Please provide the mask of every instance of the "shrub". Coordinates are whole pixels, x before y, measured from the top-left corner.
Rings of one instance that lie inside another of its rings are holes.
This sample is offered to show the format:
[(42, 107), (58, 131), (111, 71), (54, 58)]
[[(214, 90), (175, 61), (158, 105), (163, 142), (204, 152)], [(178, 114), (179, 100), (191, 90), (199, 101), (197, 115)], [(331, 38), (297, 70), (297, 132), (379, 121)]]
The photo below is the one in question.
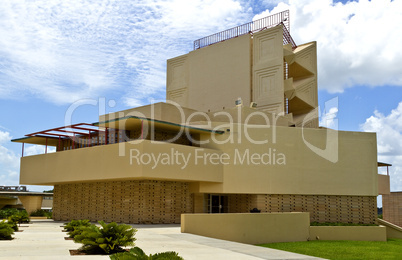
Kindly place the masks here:
[(9, 221), (17, 223), (20, 225), (22, 223), (29, 223), (30, 221), (28, 214), (25, 210), (23, 211), (19, 211), (18, 213), (14, 214), (8, 218)]
[(7, 224), (9, 224), (11, 228), (15, 231), (18, 231), (19, 229), (17, 223), (13, 221), (9, 220), (8, 219)]
[(47, 219), (52, 219), (53, 217), (53, 213), (51, 212), (45, 212), (45, 217), (46, 215)]
[(47, 216), (46, 215), (46, 211), (41, 209), (39, 209), (30, 213), (30, 216), (41, 217)]
[(158, 253), (154, 255), (150, 254), (149, 256), (144, 253), (143, 250), (138, 247), (133, 247), (129, 252), (117, 253), (113, 254), (109, 256), (111, 260), (159, 260), (157, 259), (164, 260), (182, 260), (184, 259), (177, 254), (179, 253), (173, 252), (168, 252)]
[(11, 216), (18, 213), (18, 210), (14, 208), (8, 208), (6, 209), (1, 209), (0, 212), (0, 219), (7, 219)]
[(69, 232), (74, 231), (75, 228), (78, 227), (82, 226), (86, 227), (90, 226), (89, 220), (85, 219), (81, 220), (71, 220), (70, 222), (66, 223), (65, 224), (64, 229)]
[(11, 235), (14, 234), (14, 230), (12, 229), (11, 225), (4, 221), (0, 222), (0, 240), (10, 240), (12, 239)]
[(84, 244), (79, 250), (85, 252), (89, 254), (110, 254), (125, 251), (122, 247), (127, 246), (133, 246), (135, 240), (134, 236), (137, 230), (132, 228), (130, 225), (122, 224), (118, 224), (114, 222), (106, 225), (104, 221), (99, 221), (100, 228), (94, 225), (90, 225), (90, 226), (83, 229), (81, 234), (74, 236), (74, 242)]

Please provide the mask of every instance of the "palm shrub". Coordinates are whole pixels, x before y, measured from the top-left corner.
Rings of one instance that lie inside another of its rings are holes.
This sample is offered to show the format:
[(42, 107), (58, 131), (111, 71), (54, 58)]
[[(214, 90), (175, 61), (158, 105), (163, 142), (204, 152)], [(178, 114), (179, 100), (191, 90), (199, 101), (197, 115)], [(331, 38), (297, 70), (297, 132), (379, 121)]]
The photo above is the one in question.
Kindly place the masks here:
[(19, 229), (17, 223), (13, 221), (9, 220), (7, 220), (7, 224), (9, 224), (11, 228), (15, 231), (18, 231)]
[(18, 213), (14, 214), (7, 219), (12, 222), (18, 223), (19, 227), (21, 223), (29, 223), (30, 221), (30, 219), (27, 212), (25, 211), (19, 211)]
[(1, 209), (0, 212), (0, 219), (7, 219), (11, 216), (19, 212), (18, 211), (18, 210), (14, 208), (8, 208), (4, 209)]
[(111, 260), (163, 260), (183, 260), (183, 258), (178, 255), (178, 253), (172, 251), (168, 252), (166, 252), (158, 253), (154, 255), (150, 254), (149, 256), (145, 254), (143, 250), (138, 247), (134, 247), (128, 252), (116, 253), (109, 256)]
[(71, 221), (67, 223), (66, 222), (64, 227), (65, 231), (71, 232), (69, 231), (75, 231), (73, 230), (77, 227), (83, 226), (86, 227), (90, 226), (89, 220), (85, 219), (81, 220), (71, 220)]
[(46, 215), (46, 211), (41, 209), (38, 209), (30, 213), (31, 218), (32, 216), (39, 217), (45, 217)]
[(114, 222), (107, 224), (103, 221), (99, 221), (100, 227), (98, 227), (92, 224), (89, 227), (83, 228), (82, 233), (74, 237), (74, 242), (84, 244), (79, 250), (85, 252), (89, 254), (110, 254), (125, 251), (122, 247), (127, 246), (133, 246), (135, 240), (134, 236), (137, 230), (133, 228), (129, 225), (123, 224), (118, 224)]
[(67, 223), (66, 222), (64, 227), (66, 232), (67, 231), (68, 231), (67, 235), (68, 234), (70, 238), (74, 238), (77, 235), (81, 234), (85, 228), (90, 226), (89, 220), (86, 219), (82, 220), (71, 220), (71, 221)]
[(14, 231), (10, 224), (9, 224), (4, 220), (0, 222), (0, 240), (10, 240), (12, 239), (11, 235), (14, 234)]

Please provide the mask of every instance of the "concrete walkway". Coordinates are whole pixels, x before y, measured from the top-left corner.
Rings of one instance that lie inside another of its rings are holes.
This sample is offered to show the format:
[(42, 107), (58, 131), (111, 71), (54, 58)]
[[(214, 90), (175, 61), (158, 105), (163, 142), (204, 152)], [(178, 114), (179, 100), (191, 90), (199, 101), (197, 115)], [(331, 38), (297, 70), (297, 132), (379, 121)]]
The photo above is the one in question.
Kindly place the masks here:
[[(320, 259), (313, 257), (277, 250), (205, 237), (189, 234), (180, 233), (180, 225), (133, 225), (138, 231), (136, 235), (137, 240), (136, 245), (144, 250), (146, 254), (167, 251), (176, 251), (185, 259), (239, 259), (243, 260), (262, 259)], [(22, 232), (16, 232), (14, 236), (14, 240), (8, 241), (0, 240), (0, 260), (11, 259), (41, 260), (54, 259), (60, 260), (65, 259), (109, 259), (109, 256), (70, 256), (69, 249), (77, 249), (81, 246), (70, 240), (64, 240), (66, 233), (61, 231), (63, 222), (57, 222), (50, 220), (33, 220), (33, 224), (22, 224), (20, 230), (25, 230)]]

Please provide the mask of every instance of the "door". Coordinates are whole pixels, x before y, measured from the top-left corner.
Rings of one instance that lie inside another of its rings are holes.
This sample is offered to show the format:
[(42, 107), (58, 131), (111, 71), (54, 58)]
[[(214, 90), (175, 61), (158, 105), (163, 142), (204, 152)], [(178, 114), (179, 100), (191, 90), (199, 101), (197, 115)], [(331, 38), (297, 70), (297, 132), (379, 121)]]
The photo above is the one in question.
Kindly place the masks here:
[(228, 196), (224, 195), (210, 195), (210, 198), (209, 213), (228, 213)]

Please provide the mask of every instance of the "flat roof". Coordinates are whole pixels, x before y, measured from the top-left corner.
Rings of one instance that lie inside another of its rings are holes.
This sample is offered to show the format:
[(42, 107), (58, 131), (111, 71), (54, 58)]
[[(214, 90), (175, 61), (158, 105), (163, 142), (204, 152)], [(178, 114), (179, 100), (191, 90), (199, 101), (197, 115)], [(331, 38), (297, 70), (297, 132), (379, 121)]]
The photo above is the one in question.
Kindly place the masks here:
[(377, 165), (378, 163), (378, 167), (391, 166), (393, 165), (391, 164), (386, 163), (382, 162), (378, 162)]
[(4, 191), (0, 191), (0, 195), (17, 196), (38, 196), (49, 197), (53, 197), (53, 193), (34, 192), (22, 192)]

